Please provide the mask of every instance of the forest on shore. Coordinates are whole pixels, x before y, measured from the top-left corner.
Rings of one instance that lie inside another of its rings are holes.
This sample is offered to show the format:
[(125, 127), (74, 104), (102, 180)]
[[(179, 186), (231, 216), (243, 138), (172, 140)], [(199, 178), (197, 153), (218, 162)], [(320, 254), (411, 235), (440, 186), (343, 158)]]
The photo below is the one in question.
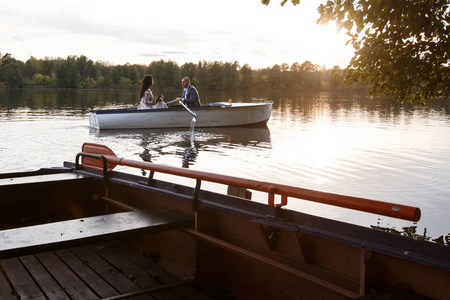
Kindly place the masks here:
[[(8, 53), (4, 55), (0, 55), (0, 87), (7, 88), (60, 88), (83, 89), (120, 89), (139, 88), (143, 77), (147, 74), (152, 74), (154, 78), (154, 88), (164, 91), (169, 91), (181, 88), (181, 77), (188, 76), (191, 80), (191, 84), (201, 89), (252, 90), (276, 89), (283, 90), (316, 90), (344, 88), (343, 82), (344, 70), (336, 66), (330, 69), (325, 68), (307, 61), (290, 65), (285, 63), (262, 69), (252, 69), (247, 63), (242, 66), (237, 62), (203, 61), (196, 63), (185, 63), (180, 66), (175, 62), (162, 60), (152, 61), (149, 65), (135, 64), (113, 65), (107, 62), (99, 61), (95, 62), (83, 55), (79, 56), (69, 56), (65, 59), (45, 57), (44, 59), (38, 59), (31, 57), (25, 62), (15, 59)], [(364, 88), (353, 84), (351, 88)]]

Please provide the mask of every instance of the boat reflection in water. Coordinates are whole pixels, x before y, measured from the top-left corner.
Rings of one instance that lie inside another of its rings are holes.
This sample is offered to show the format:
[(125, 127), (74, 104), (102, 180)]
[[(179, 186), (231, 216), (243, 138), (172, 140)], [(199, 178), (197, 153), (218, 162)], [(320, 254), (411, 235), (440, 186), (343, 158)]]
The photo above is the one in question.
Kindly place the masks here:
[(188, 147), (184, 148), (184, 152), (182, 160), (182, 167), (187, 168), (189, 168), (190, 162), (195, 162), (197, 155), (197, 150), (195, 146), (195, 135), (194, 131), (191, 131), (190, 134), (190, 147)]
[[(130, 139), (139, 141), (138, 143), (143, 149), (139, 156), (143, 161), (152, 162), (163, 157), (172, 157), (181, 158), (181, 166), (187, 168), (195, 164), (201, 152), (216, 152), (220, 154), (230, 149), (249, 146), (253, 148), (262, 148), (266, 149), (271, 147), (270, 131), (267, 126), (253, 126), (251, 127), (232, 127), (202, 128), (192, 131), (180, 129), (144, 129), (122, 130), (113, 130), (101, 131), (91, 128), (89, 132), (97, 137), (106, 139), (110, 138), (115, 140), (120, 139), (128, 140)], [(130, 147), (128, 142), (124, 147)]]

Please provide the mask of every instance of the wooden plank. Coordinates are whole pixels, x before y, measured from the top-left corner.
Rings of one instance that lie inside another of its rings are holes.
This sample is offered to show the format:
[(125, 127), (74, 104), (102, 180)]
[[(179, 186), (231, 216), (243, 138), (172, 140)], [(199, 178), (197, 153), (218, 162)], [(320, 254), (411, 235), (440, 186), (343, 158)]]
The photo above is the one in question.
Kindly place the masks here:
[(58, 173), (56, 174), (49, 174), (30, 176), (26, 176), (10, 178), (4, 178), (0, 179), (0, 186), (11, 186), (15, 185), (34, 184), (44, 183), (48, 182), (52, 182), (67, 181), (92, 179), (93, 178), (84, 175), (73, 173)]
[(35, 283), (31, 277), (21, 263), (18, 258), (13, 258), (9, 259), (1, 260), (0, 264), (7, 277), (11, 283), (14, 288), (17, 295), (17, 299), (32, 299), (45, 300), (46, 298), (43, 293)]
[(106, 197), (102, 197), (101, 200), (105, 201), (105, 203), (107, 207), (107, 211), (108, 211), (108, 207), (111, 206), (118, 208), (122, 211), (133, 211), (138, 210), (138, 209), (132, 206), (128, 205), (124, 203), (111, 198)]
[[(137, 284), (140, 288), (145, 289), (154, 288), (152, 287), (160, 286), (161, 284), (137, 265), (131, 262), (123, 256), (116, 252), (111, 250), (110, 247), (106, 246), (97, 247), (94, 245), (90, 247), (98, 254), (116, 268), (120, 270), (131, 280)], [(181, 299), (178, 295), (169, 290), (163, 290), (152, 293), (158, 300)], [(134, 253), (135, 256), (139, 254)]]
[(46, 268), (58, 282), (67, 293), (74, 299), (96, 299), (98, 298), (70, 269), (52, 252), (44, 252), (36, 255), (37, 257)]
[[(162, 285), (147, 289), (145, 289), (131, 293), (123, 294), (119, 296), (113, 296), (108, 298), (104, 298), (101, 300), (117, 300), (126, 298), (127, 299), (135, 299), (134, 296), (136, 296), (144, 294), (153, 293), (159, 291), (168, 289), (175, 286), (187, 284), (191, 281), (181, 281), (179, 282), (178, 282), (166, 285)], [(192, 298), (188, 298), (186, 299), (190, 299)]]
[(39, 261), (34, 255), (27, 255), (19, 258), (22, 263), (31, 275), (48, 298), (52, 300), (69, 299), (68, 295), (65, 292), (61, 287), (54, 279), (45, 269)]
[[(140, 287), (131, 280), (124, 275), (121, 271), (117, 269), (106, 261), (93, 251), (87, 247), (75, 247), (71, 249), (74, 254), (87, 264), (93, 270), (103, 278), (116, 289), (122, 294), (133, 292), (140, 290)], [(141, 296), (135, 298), (137, 299), (153, 299), (155, 298), (145, 295)]]
[(76, 256), (68, 249), (62, 249), (54, 252), (73, 272), (74, 272), (97, 294), (104, 298), (119, 295), (118, 291), (117, 291), (112, 287), (102, 278), (90, 268), (88, 264), (81, 260)]
[(154, 209), (125, 212), (111, 214), (71, 220), (26, 227), (12, 229), (0, 231), (0, 239), (2, 242), (0, 245), (0, 257), (4, 258), (51, 250), (53, 250), (57, 247), (62, 248), (91, 242), (128, 236), (131, 234), (160, 231), (177, 228), (193, 226), (194, 222), (193, 216), (170, 210), (163, 208), (152, 208)]
[(269, 265), (282, 270), (320, 285), (325, 288), (332, 290), (350, 298), (356, 298), (360, 296), (354, 289), (350, 289), (343, 287), (321, 277), (303, 270), (295, 268), (291, 266), (272, 259), (268, 257), (227, 242), (198, 231), (190, 229), (186, 229), (185, 231), (191, 233), (199, 239), (221, 248), (225, 249), (230, 252), (245, 256), (252, 259)]
[(228, 195), (234, 196), (246, 199), (251, 200), (252, 196), (252, 192), (245, 188), (237, 186), (232, 185), (228, 185), (227, 194)]
[(16, 300), (17, 299), (13, 294), (13, 290), (11, 286), (9, 284), (3, 273), (1, 267), (0, 270), (0, 299), (6, 299), (4, 300), (12, 299)]
[[(157, 278), (160, 283), (164, 285), (179, 281), (180, 279), (171, 273), (156, 264), (154, 261), (143, 255), (136, 255), (133, 250), (128, 247), (122, 246), (118, 244), (113, 244), (115, 245), (111, 248), (115, 251), (119, 253), (135, 264), (140, 266), (141, 268), (152, 276)], [(181, 285), (172, 287), (170, 289), (185, 299), (200, 300), (206, 300), (211, 299), (196, 289), (190, 284), (185, 285)]]

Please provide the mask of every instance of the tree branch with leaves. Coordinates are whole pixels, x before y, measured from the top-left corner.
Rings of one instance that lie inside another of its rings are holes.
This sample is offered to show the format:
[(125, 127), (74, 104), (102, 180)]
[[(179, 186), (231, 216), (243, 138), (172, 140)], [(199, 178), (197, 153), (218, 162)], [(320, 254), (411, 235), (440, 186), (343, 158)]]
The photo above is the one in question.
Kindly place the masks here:
[[(354, 56), (351, 60), (346, 71), (345, 82), (363, 82), (370, 87), (369, 93), (391, 95), (395, 100), (423, 104), (426, 99), (437, 97), (450, 97), (450, 0), (424, 0), (420, 1), (408, 0), (393, 1), (389, 0), (329, 0), (318, 7), (319, 17), (316, 23), (325, 25), (329, 22), (335, 22), (340, 30), (345, 30), (355, 50)], [(299, 4), (300, 0), (291, 0), (293, 5)], [(268, 5), (271, 0), (262, 0), (263, 4)], [(282, 0), (281, 5), (285, 4), (288, 0)]]

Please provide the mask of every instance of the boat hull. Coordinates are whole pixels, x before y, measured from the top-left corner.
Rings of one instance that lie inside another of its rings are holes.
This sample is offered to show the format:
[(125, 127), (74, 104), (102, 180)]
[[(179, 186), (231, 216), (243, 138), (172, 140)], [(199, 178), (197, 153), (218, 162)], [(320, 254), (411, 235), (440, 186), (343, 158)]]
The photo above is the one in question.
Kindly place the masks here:
[[(134, 129), (157, 128), (185, 128), (190, 127), (193, 120), (192, 113), (181, 107), (170, 108), (166, 109), (151, 109), (147, 110), (127, 109), (97, 110), (91, 111), (89, 115), (90, 127), (97, 129)], [(192, 110), (196, 115), (195, 127), (219, 127), (240, 126), (264, 124), (269, 120), (272, 107), (273, 101), (269, 101), (262, 103), (217, 103), (203, 106)]]
[[(268, 186), (263, 182), (119, 158), (100, 145), (91, 145), (78, 154), (75, 163), (65, 163), (64, 168), (50, 168), (32, 172), (0, 174), (0, 189), (2, 209), (0, 213), (0, 237), (8, 237), (12, 243), (0, 243), (0, 268), (8, 279), (0, 279), (0, 295), (19, 295), (23, 298), (37, 298), (37, 294), (20, 290), (24, 284), (36, 284), (51, 276), (25, 279), (27, 272), (13, 273), (31, 265), (27, 261), (33, 260), (40, 269), (56, 270), (40, 266), (54, 257), (50, 262), (61, 262), (62, 254), (71, 252), (80, 257), (77, 261), (82, 273), (71, 277), (55, 276), (56, 280), (67, 278), (82, 278), (75, 290), (94, 290), (93, 282), (111, 278), (110, 274), (125, 275), (127, 283), (135, 279), (130, 290), (119, 291), (122, 299), (140, 294), (150, 294), (156, 291), (138, 284), (148, 282), (147, 277), (166, 279), (168, 273), (191, 282), (198, 292), (211, 298), (262, 299), (419, 299), (425, 298), (446, 299), (450, 293), (450, 247), (290, 210), (270, 202), (273, 193), (290, 193), (289, 202), (297, 199), (320, 201), (325, 198), (356, 200), (351, 197), (335, 195), (272, 183)], [(269, 205), (203, 188), (204, 181), (268, 191)], [(136, 268), (129, 269), (122, 256), (112, 255), (126, 250), (110, 247), (116, 243), (127, 250), (138, 251), (126, 259), (137, 260), (142, 253), (153, 262), (136, 261)], [(153, 177), (154, 172), (168, 174), (196, 180), (191, 186), (179, 183), (173, 178), (166, 182)], [(118, 165), (151, 171), (148, 178), (110, 170)], [(158, 276), (153, 270), (147, 275), (142, 273), (149, 263), (156, 264), (167, 272)], [(96, 253), (95, 257), (101, 261), (109, 260), (106, 268), (84, 255), (88, 250)], [(206, 299), (174, 288), (183, 299)], [(94, 293), (105, 293), (104, 298), (116, 296), (118, 291), (101, 289)], [(108, 169), (101, 171), (94, 163), (101, 157)], [(66, 290), (66, 284), (62, 283), (48, 292)], [(63, 262), (57, 272), (72, 273)], [(93, 276), (104, 276), (95, 280), (85, 280), (87, 271)], [(404, 208), (396, 205), (389, 208), (396, 214)], [(35, 289), (40, 294), (47, 290), (48, 284)], [(170, 282), (161, 282), (164, 288), (168, 289), (174, 285)], [(79, 164), (79, 154), (86, 158)], [(358, 203), (369, 202), (360, 198)], [(178, 279), (174, 284), (186, 282)], [(186, 219), (178, 220), (178, 214)], [(70, 299), (86, 299), (74, 296)], [(96, 246), (91, 243), (105, 242)], [(294, 190), (302, 193), (295, 196)]]

